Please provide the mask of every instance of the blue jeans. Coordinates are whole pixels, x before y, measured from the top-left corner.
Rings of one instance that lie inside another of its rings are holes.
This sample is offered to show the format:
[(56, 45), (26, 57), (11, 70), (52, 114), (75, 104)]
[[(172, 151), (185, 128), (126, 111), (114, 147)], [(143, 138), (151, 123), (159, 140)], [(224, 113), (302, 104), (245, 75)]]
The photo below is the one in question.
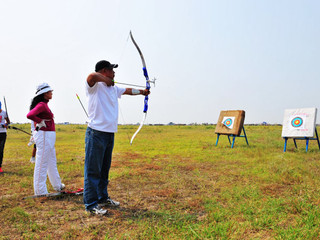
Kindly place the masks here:
[(98, 131), (87, 127), (85, 139), (85, 155), (84, 178), (84, 195), (83, 197), (86, 210), (89, 210), (95, 207), (101, 201), (108, 197), (108, 193), (107, 188), (109, 180), (109, 172), (111, 164), (113, 147), (114, 145), (114, 133), (110, 133)]

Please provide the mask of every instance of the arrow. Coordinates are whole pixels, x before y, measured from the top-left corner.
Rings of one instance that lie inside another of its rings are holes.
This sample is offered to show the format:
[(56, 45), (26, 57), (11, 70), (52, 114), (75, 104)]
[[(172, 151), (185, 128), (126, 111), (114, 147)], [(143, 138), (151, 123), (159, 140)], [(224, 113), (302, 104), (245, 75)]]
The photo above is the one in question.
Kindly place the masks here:
[[(114, 83), (123, 85), (132, 86), (136, 87), (145, 88), (145, 86), (138, 85), (126, 83), (118, 82), (114, 81)], [(155, 84), (156, 78), (152, 79), (154, 80), (148, 80), (149, 83), (153, 83), (155, 87)]]
[(81, 101), (79, 96), (78, 95), (77, 93), (76, 95), (85, 113), (88, 118), (89, 118), (88, 114)]

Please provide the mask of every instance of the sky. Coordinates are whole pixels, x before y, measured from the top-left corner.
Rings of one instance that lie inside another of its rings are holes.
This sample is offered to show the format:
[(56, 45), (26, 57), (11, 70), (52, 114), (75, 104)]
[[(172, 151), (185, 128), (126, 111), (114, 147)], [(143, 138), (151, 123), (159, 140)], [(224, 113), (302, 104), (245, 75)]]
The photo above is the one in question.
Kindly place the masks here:
[[(55, 122), (85, 123), (87, 118), (76, 96), (77, 93), (86, 108), (87, 102), (85, 91), (85, 82), (88, 75), (92, 72), (97, 61), (104, 59), (117, 64), (115, 81), (145, 86), (140, 56), (129, 38), (130, 29), (144, 56), (150, 79), (156, 78), (156, 85), (151, 88), (146, 124), (169, 123), (216, 123), (221, 110), (245, 110), (246, 116), (245, 123), (282, 123), (285, 109), (320, 107), (318, 94), (320, 87), (319, 49), (320, 35), (320, 1), (316, 0), (164, 0), (57, 0), (53, 1), (33, 0), (0, 0), (0, 99), (6, 98), (9, 116), (12, 122), (24, 123), (29, 122), (26, 115), (38, 84), (46, 82), (54, 89), (53, 98), (48, 104), (55, 116)], [(143, 107), (143, 96), (121, 96), (120, 103), (119, 123), (124, 124), (141, 122)], [(316, 122), (320, 122), (318, 113)]]

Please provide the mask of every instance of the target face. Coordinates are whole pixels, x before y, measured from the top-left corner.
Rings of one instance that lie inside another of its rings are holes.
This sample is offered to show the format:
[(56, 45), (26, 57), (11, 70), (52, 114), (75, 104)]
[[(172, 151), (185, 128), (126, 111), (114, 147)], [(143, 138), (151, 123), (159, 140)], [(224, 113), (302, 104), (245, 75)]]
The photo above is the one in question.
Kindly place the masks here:
[(231, 126), (233, 121), (231, 121), (233, 120), (229, 118), (225, 120), (223, 124), (228, 127), (230, 127)]
[(301, 131), (305, 129), (306, 117), (306, 115), (300, 114), (294, 114), (289, 118), (289, 122), (287, 122), (289, 128), (293, 130), (294, 131)]
[(301, 117), (296, 117), (292, 119), (291, 123), (292, 127), (297, 128), (302, 126), (304, 121), (303, 120)]
[(285, 114), (284, 118), (282, 136), (287, 137), (313, 137), (313, 136), (315, 132), (316, 112), (316, 108), (312, 108), (308, 109), (293, 109), (285, 110)]
[(298, 108), (296, 109), (286, 109), (284, 113), (284, 116), (282, 132), (282, 137), (289, 137), (293, 138), (302, 137), (314, 137), (315, 133), (316, 124), (317, 108)]
[(228, 128), (231, 129), (233, 128), (234, 122), (235, 117), (224, 117), (222, 121), (222, 124)]

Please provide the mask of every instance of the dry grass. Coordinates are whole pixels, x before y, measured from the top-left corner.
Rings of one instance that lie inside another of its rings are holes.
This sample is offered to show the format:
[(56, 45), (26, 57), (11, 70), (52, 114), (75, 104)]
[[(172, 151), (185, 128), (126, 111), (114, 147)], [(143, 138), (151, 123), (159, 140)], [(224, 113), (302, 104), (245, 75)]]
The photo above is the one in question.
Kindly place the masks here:
[[(122, 126), (117, 134), (109, 190), (111, 197), (121, 202), (121, 208), (109, 209), (109, 213), (106, 217), (90, 216), (85, 212), (81, 196), (21, 200), (25, 196), (33, 194), (32, 183), (33, 166), (29, 161), (31, 149), (27, 147), (28, 137), (19, 132), (9, 131), (3, 167), (6, 172), (0, 176), (1, 185), (0, 190), (0, 239), (315, 239), (319, 238), (320, 220), (319, 182), (320, 178), (319, 151), (312, 142), (309, 150), (306, 154), (301, 146), (299, 150), (293, 150), (293, 144), (289, 145), (287, 154), (282, 152), (283, 141), (280, 137), (281, 127), (247, 127), (250, 146), (246, 146), (243, 139), (237, 139), (235, 148), (231, 149), (226, 140), (222, 136), (216, 148), (215, 143), (214, 127), (210, 126), (161, 126), (146, 126), (137, 137), (133, 146), (129, 145), (127, 135), (134, 132), (135, 127)], [(56, 146), (59, 172), (68, 189), (83, 188), (84, 141), (85, 126), (57, 126), (57, 142)]]

